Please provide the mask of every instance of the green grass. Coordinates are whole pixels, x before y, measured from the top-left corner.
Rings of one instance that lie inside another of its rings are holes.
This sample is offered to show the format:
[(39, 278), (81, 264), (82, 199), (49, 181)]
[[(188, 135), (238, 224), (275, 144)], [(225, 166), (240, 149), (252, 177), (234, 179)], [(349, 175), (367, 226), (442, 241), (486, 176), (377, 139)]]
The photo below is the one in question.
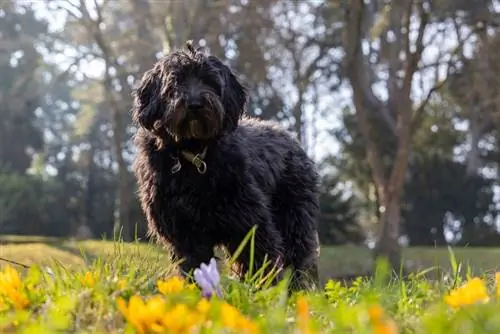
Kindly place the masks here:
[[(452, 257), (447, 249), (411, 248), (404, 251), (405, 264), (415, 273), (405, 280), (387, 279), (387, 272), (381, 267), (374, 279), (358, 278), (348, 286), (330, 278), (369, 272), (373, 264), (368, 250), (357, 247), (334, 247), (322, 249), (320, 263), (321, 276), (324, 283), (322, 291), (305, 294), (309, 307), (309, 324), (318, 333), (375, 333), (368, 316), (371, 305), (381, 305), (389, 319), (394, 319), (400, 333), (500, 333), (499, 306), (494, 296), (492, 274), (499, 267), (498, 258), (499, 249), (474, 248), (468, 249), (454, 249)], [(30, 303), (25, 310), (3, 309), (0, 297), (0, 333), (133, 333), (133, 327), (116, 307), (117, 296), (127, 300), (134, 294), (146, 300), (159, 293), (156, 284), (157, 280), (170, 278), (176, 270), (162, 250), (147, 244), (128, 244), (100, 241), (75, 241), (60, 239), (1, 237), (0, 242), (0, 257), (30, 265), (30, 270), (17, 267), (25, 283)], [(283, 285), (255, 292), (253, 281), (238, 282), (223, 274), (223, 301), (232, 305), (259, 327), (262, 333), (297, 333), (296, 295), (287, 298), (286, 289)], [(444, 304), (443, 297), (451, 288), (460, 286), (463, 275), (486, 275), (492, 299), (489, 303), (454, 310)], [(181, 303), (194, 307), (200, 299), (200, 292), (196, 289), (161, 297), (171, 308)], [(218, 327), (228, 316), (212, 312), (212, 329), (203, 333), (216, 333)], [(94, 283), (85, 285), (86, 272), (96, 279)], [(214, 311), (220, 309), (222, 301), (214, 301)], [(0, 275), (0, 296), (5, 288)], [(54, 276), (46, 273), (49, 267)], [(7, 264), (0, 262), (0, 270)], [(144, 314), (154, 314), (151, 309)], [(423, 270), (432, 269), (424, 275)]]
[[(82, 255), (82, 250), (88, 258), (106, 257), (114, 254), (116, 247), (115, 242), (94, 240), (86, 241), (73, 241), (65, 239), (40, 237), (8, 236), (0, 236), (0, 256), (26, 264), (41, 263), (54, 259), (68, 266), (81, 266), (86, 262)], [(345, 276), (351, 276), (369, 274), (374, 264), (369, 249), (356, 246), (342, 246), (338, 247), (323, 247), (320, 256), (320, 273), (322, 281), (326, 283), (329, 278), (339, 278)], [(403, 252), (405, 267), (416, 272), (433, 267), (438, 267), (444, 271), (451, 271), (449, 252), (446, 247), (437, 248), (429, 247), (413, 247), (407, 249)], [(457, 260), (465, 266), (471, 267), (474, 273), (500, 271), (500, 248), (458, 248), (453, 250)], [(135, 246), (121, 245), (127, 250), (133, 249), (138, 252), (145, 249), (156, 257), (164, 255), (163, 251), (159, 248), (143, 244)], [(168, 261), (166, 256), (163, 261)]]

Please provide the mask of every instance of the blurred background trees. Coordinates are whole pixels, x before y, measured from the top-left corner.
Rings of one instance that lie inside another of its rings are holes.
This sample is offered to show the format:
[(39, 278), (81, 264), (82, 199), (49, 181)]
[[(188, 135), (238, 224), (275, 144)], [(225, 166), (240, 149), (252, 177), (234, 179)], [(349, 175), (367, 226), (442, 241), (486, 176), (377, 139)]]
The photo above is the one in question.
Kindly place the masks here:
[(320, 237), (323, 244), (367, 243), (396, 263), (401, 245), (444, 245), (449, 243), (475, 245), (498, 245), (500, 196), (499, 185), (500, 141), (500, 71), (499, 2), (491, 0), (314, 1), (164, 0), (94, 0), (46, 1), (6, 0), (0, 4), (0, 103), (0, 234), (28, 234), (111, 238), (120, 232), (124, 239), (145, 238), (145, 224), (135, 196), (135, 181), (129, 168), (135, 151), (130, 139), (135, 130), (130, 119), (131, 91), (142, 74), (163, 54), (193, 39), (232, 66), (242, 75), (252, 92), (249, 115), (276, 120), (295, 134), (302, 145), (317, 162), (322, 178)]

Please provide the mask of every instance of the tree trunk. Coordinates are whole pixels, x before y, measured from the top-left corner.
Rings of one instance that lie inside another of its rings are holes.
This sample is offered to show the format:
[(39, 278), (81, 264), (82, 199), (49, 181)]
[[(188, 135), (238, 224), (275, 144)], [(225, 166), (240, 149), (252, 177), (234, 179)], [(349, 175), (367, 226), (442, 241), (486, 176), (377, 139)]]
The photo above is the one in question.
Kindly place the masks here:
[(87, 175), (86, 189), (85, 200), (85, 207), (84, 216), (74, 231), (77, 238), (83, 230), (85, 235), (91, 235), (91, 233), (88, 233), (92, 224), (94, 217), (94, 207), (95, 191), (94, 187), (95, 183), (95, 176), (96, 172), (95, 168), (94, 157), (96, 148), (92, 138), (95, 134), (93, 129), (88, 138), (90, 146), (88, 153), (87, 151), (88, 156)]
[(389, 263), (392, 269), (398, 271), (401, 269), (401, 248), (399, 243), (401, 215), (400, 208), (400, 199), (397, 195), (386, 199), (382, 204), (379, 225), (379, 238), (374, 252), (375, 258), (385, 258)]
[[(123, 157), (122, 145), (124, 141), (122, 131), (123, 127), (122, 122), (122, 118), (119, 112), (116, 108), (113, 108), (113, 146), (118, 167), (118, 182), (115, 212), (115, 232), (119, 232), (124, 241), (132, 241), (132, 231), (129, 220), (128, 210), (130, 206), (130, 200), (128, 183), (128, 172), (126, 163)], [(122, 230), (116, 231), (117, 227)]]
[(114, 230), (115, 236), (120, 235), (124, 241), (132, 241), (132, 230), (130, 225), (128, 212), (130, 205), (130, 192), (128, 178), (128, 171), (126, 162), (123, 156), (124, 130), (123, 117), (120, 111), (120, 107), (115, 99), (111, 79), (109, 72), (110, 68), (110, 62), (108, 58), (105, 58), (105, 78), (104, 82), (106, 99), (110, 107), (112, 115), (112, 122), (113, 136), (112, 141), (113, 145), (113, 149), (118, 170), (118, 181), (117, 192), (115, 202), (115, 219)]
[[(401, 33), (396, 43), (391, 42), (391, 49), (389, 55), (389, 67), (392, 79), (388, 81), (388, 103), (381, 101), (376, 95), (372, 87), (373, 83), (378, 80), (374, 74), (374, 69), (370, 67), (371, 62), (363, 51), (362, 42), (370, 36), (369, 29), (372, 25), (377, 11), (362, 0), (348, 1), (345, 21), (346, 25), (344, 38), (346, 45), (345, 74), (351, 84), (359, 131), (362, 135), (373, 182), (376, 188), (380, 212), (378, 238), (374, 256), (385, 257), (396, 272), (401, 269), (400, 247), (399, 243), (401, 216), (400, 205), (407, 173), (411, 146), (412, 126), (414, 116), (422, 111), (424, 104), (414, 113), (411, 97), (412, 81), (424, 48), (423, 39), (429, 17), (422, 2), (405, 1), (401, 3), (402, 7), (394, 7), (389, 19), (392, 30)], [(381, 151), (377, 144), (376, 135), (368, 113), (376, 113), (384, 119), (395, 135), (397, 142), (397, 148), (391, 170), (387, 170), (381, 156)], [(409, 36), (410, 19), (414, 4), (421, 18), (415, 42), (411, 43)], [(405, 62), (400, 61), (402, 51), (406, 52)], [(396, 80), (396, 73), (405, 73), (401, 79)], [(411, 50), (410, 43), (415, 45), (415, 51)], [(406, 33), (401, 32), (403, 26), (406, 26)]]
[(481, 131), (482, 131), (480, 123), (482, 120), (480, 119), (481, 115), (479, 108), (473, 107), (469, 121), (470, 127), (468, 132), (469, 140), (470, 147), (467, 153), (466, 162), (466, 167), (467, 175), (471, 176), (476, 174), (478, 170), (480, 165), (480, 161), (479, 142), (481, 138)]

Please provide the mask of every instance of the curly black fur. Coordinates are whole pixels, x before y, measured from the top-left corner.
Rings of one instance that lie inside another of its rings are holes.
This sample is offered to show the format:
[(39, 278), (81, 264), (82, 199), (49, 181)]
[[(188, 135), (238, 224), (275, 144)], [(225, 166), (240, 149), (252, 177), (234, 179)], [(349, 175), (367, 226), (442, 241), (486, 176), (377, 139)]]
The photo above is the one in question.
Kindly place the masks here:
[[(235, 251), (247, 233), (256, 225), (255, 251), (256, 267), (261, 266), (266, 254), (268, 259), (293, 270), (295, 278), (305, 278), (301, 273), (313, 274), (313, 279), (317, 282), (317, 252), (318, 246), (316, 222), (318, 211), (318, 179), (314, 164), (295, 139), (272, 123), (243, 116), (247, 101), (247, 91), (235, 74), (216, 57), (208, 55), (188, 44), (186, 49), (176, 50), (160, 60), (144, 74), (134, 94), (133, 120), (139, 127), (134, 139), (138, 152), (134, 164), (134, 171), (138, 181), (140, 201), (148, 222), (150, 233), (164, 243), (170, 244), (176, 256), (183, 259), (181, 270), (187, 272), (212, 258), (214, 246), (224, 245), (230, 253)], [(205, 160), (207, 167), (206, 174), (200, 174), (191, 162), (182, 157), (181, 151), (200, 152), (207, 147)], [(249, 268), (249, 252), (247, 249), (239, 259), (243, 274)], [(173, 174), (172, 169), (179, 161), (182, 168)]]

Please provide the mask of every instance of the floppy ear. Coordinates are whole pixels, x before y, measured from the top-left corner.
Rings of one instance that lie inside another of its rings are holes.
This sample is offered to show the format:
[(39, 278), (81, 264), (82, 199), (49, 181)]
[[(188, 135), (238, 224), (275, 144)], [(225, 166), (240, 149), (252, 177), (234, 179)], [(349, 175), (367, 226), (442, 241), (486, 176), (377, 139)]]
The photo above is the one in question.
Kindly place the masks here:
[(226, 129), (231, 130), (235, 128), (238, 124), (239, 120), (245, 111), (248, 97), (247, 93), (247, 89), (242, 82), (238, 79), (237, 74), (232, 71), (229, 67), (224, 64), (214, 56), (210, 56), (209, 58), (216, 68), (220, 70), (222, 77), (222, 94), (221, 98), (226, 116), (224, 121)]
[(161, 81), (157, 74), (153, 68), (144, 73), (138, 86), (133, 93), (134, 101), (132, 111), (132, 119), (134, 123), (143, 127), (148, 130), (153, 131), (155, 121), (161, 118), (162, 113), (165, 109), (165, 103), (161, 97)]

